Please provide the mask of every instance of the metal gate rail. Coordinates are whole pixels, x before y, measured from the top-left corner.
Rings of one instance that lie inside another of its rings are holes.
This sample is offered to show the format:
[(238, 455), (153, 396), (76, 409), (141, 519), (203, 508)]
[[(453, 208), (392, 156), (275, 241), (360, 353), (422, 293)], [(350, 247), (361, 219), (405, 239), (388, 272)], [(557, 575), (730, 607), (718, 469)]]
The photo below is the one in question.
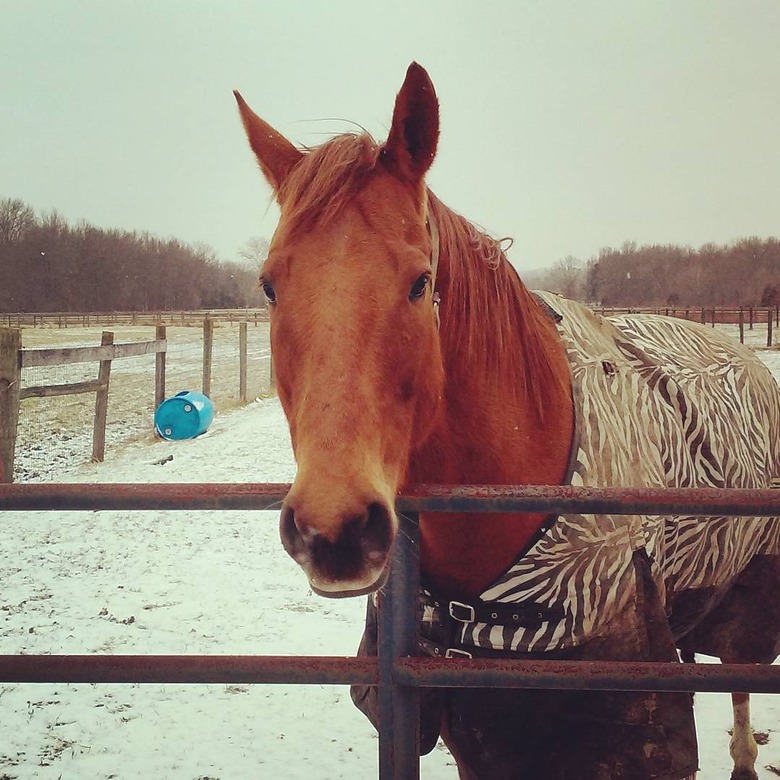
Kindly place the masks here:
[[(380, 718), (379, 775), (382, 780), (412, 780), (419, 777), (419, 687), (495, 687), (594, 690), (738, 691), (780, 694), (780, 667), (753, 665), (685, 665), (673, 663), (548, 661), (416, 658), (418, 582), (417, 512), (563, 512), (700, 516), (780, 516), (780, 491), (735, 489), (582, 488), (569, 486), (426, 486), (397, 500), (402, 526), (394, 549), (393, 572), (379, 599), (379, 658), (353, 658), (277, 656), (0, 655), (0, 682), (217, 683), (378, 684)], [(181, 483), (177, 484), (0, 484), (0, 511), (75, 510), (277, 510), (290, 486), (281, 484)]]

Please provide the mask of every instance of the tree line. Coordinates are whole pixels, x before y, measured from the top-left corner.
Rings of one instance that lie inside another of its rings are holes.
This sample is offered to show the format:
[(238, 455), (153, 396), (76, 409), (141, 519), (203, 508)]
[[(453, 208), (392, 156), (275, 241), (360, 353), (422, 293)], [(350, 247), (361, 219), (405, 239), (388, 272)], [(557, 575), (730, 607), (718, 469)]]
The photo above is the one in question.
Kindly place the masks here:
[(656, 307), (707, 306), (724, 307), (780, 305), (780, 240), (772, 237), (766, 239), (751, 237), (726, 245), (706, 244), (697, 249), (675, 245), (652, 245), (638, 246), (633, 242), (627, 242), (619, 249), (608, 247), (601, 250), (598, 256), (582, 262), (571, 256), (559, 261), (549, 271), (536, 273), (528, 280), (533, 286), (552, 290), (568, 297), (608, 306), (629, 307), (651, 306)]
[(163, 239), (141, 232), (98, 228), (84, 222), (72, 227), (57, 212), (39, 215), (20, 199), (6, 198), (0, 201), (0, 311), (146, 311), (211, 308), (233, 308), (262, 305), (263, 297), (258, 290), (256, 270), (241, 264), (220, 261), (209, 246), (191, 246), (175, 239)]

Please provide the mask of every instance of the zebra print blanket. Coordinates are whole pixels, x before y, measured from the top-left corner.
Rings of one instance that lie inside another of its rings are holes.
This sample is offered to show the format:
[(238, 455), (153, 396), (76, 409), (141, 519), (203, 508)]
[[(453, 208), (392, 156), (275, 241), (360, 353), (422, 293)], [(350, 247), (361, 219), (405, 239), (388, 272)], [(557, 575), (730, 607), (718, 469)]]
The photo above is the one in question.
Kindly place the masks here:
[[(559, 316), (558, 329), (567, 349), (572, 371), (577, 437), (573, 446), (569, 483), (586, 486), (707, 487), (770, 488), (780, 484), (780, 393), (771, 374), (750, 351), (721, 333), (687, 321), (649, 315), (628, 315), (605, 319), (580, 304), (546, 293), (538, 295)], [(486, 602), (563, 608), (563, 618), (525, 626), (503, 626), (474, 621), (460, 624), (459, 646), (521, 652), (542, 652), (573, 647), (614, 631), (632, 607), (637, 587), (632, 557), (643, 550), (650, 560), (652, 576), (668, 612), (675, 597), (692, 589), (725, 588), (755, 555), (780, 553), (780, 518), (709, 518), (606, 515), (569, 515), (556, 518), (533, 547), (480, 597)]]

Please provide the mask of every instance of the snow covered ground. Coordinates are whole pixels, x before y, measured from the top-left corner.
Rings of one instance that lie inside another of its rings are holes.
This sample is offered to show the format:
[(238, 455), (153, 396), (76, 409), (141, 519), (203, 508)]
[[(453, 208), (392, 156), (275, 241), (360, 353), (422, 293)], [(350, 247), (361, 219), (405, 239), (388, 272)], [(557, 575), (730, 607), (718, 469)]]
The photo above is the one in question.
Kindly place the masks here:
[[(120, 512), (4, 513), (0, 519), (0, 653), (181, 653), (353, 655), (362, 631), (364, 600), (329, 601), (312, 595), (299, 568), (283, 553), (277, 534), (275, 512)], [(259, 779), (361, 780), (377, 776), (377, 739), (370, 725), (352, 705), (346, 687), (335, 686), (0, 685), (0, 780), (44, 779), (167, 778), (174, 780)], [(276, 399), (218, 414), (208, 433), (195, 440), (168, 443), (149, 436), (110, 450), (104, 463), (52, 469), (43, 479), (81, 482), (292, 481), (294, 467), (285, 420)], [(729, 774), (728, 736), (731, 714), (728, 694), (698, 694), (696, 706), (701, 756), (700, 780), (719, 780)], [(754, 727), (768, 738), (759, 755), (760, 779), (780, 777), (780, 697), (754, 696)], [(441, 746), (421, 762), (425, 780), (454, 780), (457, 774), (449, 754)], [(766, 350), (761, 356), (780, 376), (780, 353)]]

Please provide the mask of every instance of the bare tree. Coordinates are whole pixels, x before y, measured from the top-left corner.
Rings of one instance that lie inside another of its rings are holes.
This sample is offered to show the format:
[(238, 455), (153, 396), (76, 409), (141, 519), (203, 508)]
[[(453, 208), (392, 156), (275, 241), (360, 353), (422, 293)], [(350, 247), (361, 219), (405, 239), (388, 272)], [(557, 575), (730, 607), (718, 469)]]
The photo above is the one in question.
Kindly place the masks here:
[(267, 257), (270, 243), (265, 237), (255, 236), (251, 236), (238, 251), (238, 255), (254, 270), (259, 271), (260, 267)]
[(27, 231), (36, 225), (35, 211), (19, 199), (6, 198), (0, 201), (0, 243), (8, 244), (19, 241)]
[(585, 273), (579, 260), (570, 255), (556, 262), (552, 269), (550, 280), (554, 291), (569, 299), (582, 299), (585, 289)]

